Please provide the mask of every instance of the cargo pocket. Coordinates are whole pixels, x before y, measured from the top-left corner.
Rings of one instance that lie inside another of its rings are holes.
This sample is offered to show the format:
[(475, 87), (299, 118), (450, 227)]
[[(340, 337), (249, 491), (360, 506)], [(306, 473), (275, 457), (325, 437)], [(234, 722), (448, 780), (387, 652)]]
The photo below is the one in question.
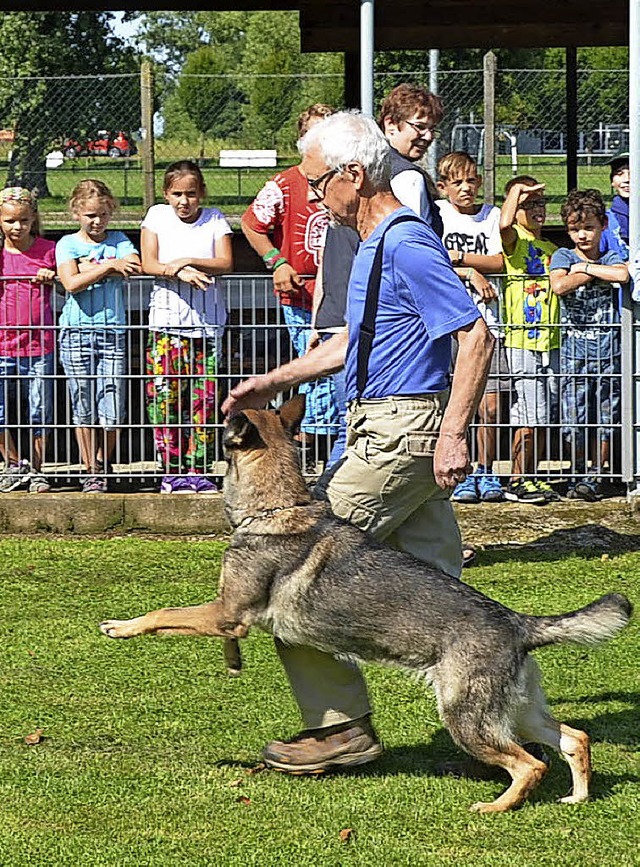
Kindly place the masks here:
[(429, 457), (433, 458), (438, 439), (438, 434), (414, 432), (406, 434), (406, 442), (408, 454), (414, 457)]
[(433, 458), (438, 438), (436, 434), (418, 431), (408, 433), (403, 437), (401, 446), (396, 453), (392, 465), (388, 468), (381, 491), (381, 496), (384, 502), (388, 504), (397, 500), (399, 509), (416, 500), (416, 504), (409, 509), (415, 508), (422, 499), (422, 486), (428, 486), (432, 477)]

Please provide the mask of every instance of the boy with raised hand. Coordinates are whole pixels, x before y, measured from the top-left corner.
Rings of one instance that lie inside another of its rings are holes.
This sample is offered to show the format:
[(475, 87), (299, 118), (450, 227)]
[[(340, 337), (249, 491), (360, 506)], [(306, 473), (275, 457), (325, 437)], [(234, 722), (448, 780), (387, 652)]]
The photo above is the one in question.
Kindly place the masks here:
[(504, 290), (505, 345), (515, 398), (512, 403), (510, 414), (511, 425), (515, 428), (512, 445), (512, 464), (511, 479), (505, 494), (507, 499), (536, 504), (543, 504), (559, 496), (546, 482), (533, 479), (544, 442), (544, 433), (550, 423), (557, 393), (557, 375), (559, 367), (559, 302), (549, 284), (549, 263), (556, 246), (541, 236), (546, 216), (545, 185), (530, 176), (518, 176), (511, 179), (505, 187), (505, 199), (501, 210), (500, 225), (506, 275)]
[(610, 180), (615, 194), (610, 208), (606, 211), (607, 225), (602, 233), (599, 251), (616, 250), (625, 262), (629, 260), (629, 210), (630, 188), (629, 153), (624, 152), (616, 155), (609, 160), (610, 170)]
[(485, 391), (478, 410), (480, 421), (477, 433), (478, 465), (476, 471), (455, 487), (452, 500), (469, 503), (502, 501), (504, 494), (499, 480), (492, 471), (496, 453), (497, 426), (499, 418), (499, 395), (502, 390), (509, 391), (508, 378), (501, 380), (507, 373), (506, 355), (500, 336), (497, 291), (485, 275), (502, 273), (503, 258), (499, 224), (501, 211), (495, 206), (475, 203), (482, 181), (473, 158), (465, 151), (454, 151), (442, 157), (438, 164), (438, 191), (446, 198), (437, 202), (443, 222), (443, 242), (456, 272), (466, 285), (469, 293), (496, 339), (496, 344)]
[[(589, 189), (584, 191), (571, 191), (562, 206), (561, 216), (573, 245), (572, 249), (560, 248), (552, 255), (550, 267), (551, 289), (561, 300), (561, 323), (563, 327), (560, 362), (563, 433), (568, 442), (573, 463), (571, 479), (567, 496), (593, 502), (601, 497), (601, 471), (609, 461), (612, 429), (619, 421), (620, 381), (620, 361), (619, 302), (620, 284), (627, 282), (630, 273), (619, 251), (611, 249), (604, 253), (600, 253), (601, 237), (607, 225), (604, 200), (598, 190)], [(590, 455), (586, 450), (586, 426), (597, 421), (600, 444), (593, 442)], [(591, 458), (591, 473), (587, 470)]]

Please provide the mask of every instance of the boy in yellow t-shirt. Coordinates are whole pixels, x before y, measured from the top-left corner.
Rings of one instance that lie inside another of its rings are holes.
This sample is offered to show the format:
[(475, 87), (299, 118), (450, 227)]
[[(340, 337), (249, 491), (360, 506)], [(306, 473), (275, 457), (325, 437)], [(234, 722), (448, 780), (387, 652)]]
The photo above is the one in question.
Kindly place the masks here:
[(546, 202), (543, 195), (545, 185), (528, 176), (519, 176), (510, 180), (505, 187), (505, 200), (501, 210), (500, 224), (506, 275), (504, 286), (503, 317), (506, 324), (505, 344), (515, 395), (511, 408), (511, 424), (515, 429), (512, 446), (512, 471), (510, 483), (505, 493), (506, 498), (523, 502), (543, 504), (559, 497), (546, 482), (534, 479), (537, 460), (542, 452), (544, 431), (551, 421), (552, 410), (557, 398), (557, 376), (559, 369), (559, 327), (560, 311), (558, 298), (551, 292), (549, 278), (549, 262), (557, 246), (541, 237), (546, 215)]

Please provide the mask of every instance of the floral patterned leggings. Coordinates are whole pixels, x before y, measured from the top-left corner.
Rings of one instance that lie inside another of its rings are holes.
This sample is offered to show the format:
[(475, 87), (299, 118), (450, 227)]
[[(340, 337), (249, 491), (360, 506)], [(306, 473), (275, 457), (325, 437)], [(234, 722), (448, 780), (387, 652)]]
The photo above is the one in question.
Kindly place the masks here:
[(155, 450), (163, 462), (165, 474), (190, 473), (207, 473), (215, 456), (216, 385), (217, 365), (216, 341), (212, 339), (185, 337), (152, 331), (149, 335), (146, 359), (147, 374), (146, 391), (148, 418), (154, 426)]

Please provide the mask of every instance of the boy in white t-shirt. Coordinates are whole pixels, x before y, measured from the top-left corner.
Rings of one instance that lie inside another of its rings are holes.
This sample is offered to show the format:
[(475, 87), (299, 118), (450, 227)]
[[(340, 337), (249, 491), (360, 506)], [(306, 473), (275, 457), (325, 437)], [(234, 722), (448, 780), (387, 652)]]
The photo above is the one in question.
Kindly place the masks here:
[(453, 151), (439, 160), (437, 188), (445, 198), (437, 202), (444, 223), (443, 244), (448, 252), (455, 271), (465, 283), (471, 296), (497, 340), (485, 392), (478, 409), (480, 422), (477, 431), (478, 468), (455, 488), (452, 497), (455, 501), (471, 503), (502, 501), (504, 494), (498, 478), (492, 473), (496, 452), (497, 431), (500, 412), (500, 393), (509, 391), (506, 357), (500, 336), (497, 290), (485, 275), (498, 274), (503, 271), (503, 258), (499, 224), (500, 208), (486, 204), (475, 204), (482, 179), (477, 170), (477, 164), (469, 154), (463, 151)]

